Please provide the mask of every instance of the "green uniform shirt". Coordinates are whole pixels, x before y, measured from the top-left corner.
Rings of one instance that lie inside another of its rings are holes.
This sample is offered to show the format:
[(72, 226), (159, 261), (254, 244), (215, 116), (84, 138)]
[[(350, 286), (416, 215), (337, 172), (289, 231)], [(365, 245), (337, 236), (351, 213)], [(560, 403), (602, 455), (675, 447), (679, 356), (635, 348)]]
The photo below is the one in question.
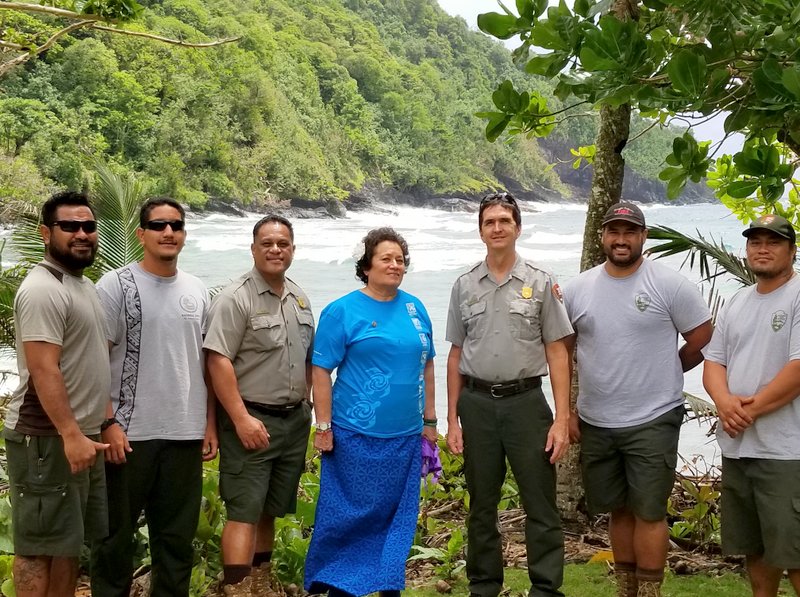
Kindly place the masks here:
[(515, 263), (507, 278), (498, 284), (491, 275), (485, 260), (477, 264), (456, 280), (452, 290), (447, 322), (446, 339), (453, 344), (462, 348), (459, 370), (462, 374), (492, 382), (503, 382), (548, 374), (544, 344), (569, 336), (573, 332), (556, 283), (551, 274), (517, 255)]
[(214, 296), (209, 314), (209, 326), (203, 347), (226, 357), (232, 361), (242, 399), (275, 407), (294, 404), (307, 397), (306, 364), (310, 362), (314, 331), (314, 320), (309, 301), (304, 292), (290, 280), (286, 278), (282, 297), (275, 294), (259, 272), (255, 268)]

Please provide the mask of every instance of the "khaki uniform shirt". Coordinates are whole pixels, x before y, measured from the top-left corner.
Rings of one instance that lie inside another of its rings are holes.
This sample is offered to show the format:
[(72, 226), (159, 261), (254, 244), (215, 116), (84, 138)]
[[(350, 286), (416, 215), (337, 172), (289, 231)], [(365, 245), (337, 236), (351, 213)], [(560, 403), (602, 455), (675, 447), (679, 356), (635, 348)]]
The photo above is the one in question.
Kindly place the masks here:
[(446, 339), (453, 344), (462, 348), (459, 370), (462, 374), (490, 382), (504, 382), (548, 374), (544, 345), (573, 334), (573, 330), (553, 276), (518, 255), (516, 261), (506, 280), (497, 283), (490, 273), (485, 260), (477, 264), (456, 280), (452, 290), (447, 322)]
[(232, 361), (239, 387), (240, 394), (244, 400), (272, 406), (284, 406), (294, 404), (304, 399), (307, 393), (306, 364), (311, 362), (314, 328), (314, 320), (309, 301), (304, 292), (290, 280), (286, 278), (282, 297), (275, 294), (259, 272), (255, 268), (214, 296), (209, 315), (209, 328), (202, 348), (219, 353)]

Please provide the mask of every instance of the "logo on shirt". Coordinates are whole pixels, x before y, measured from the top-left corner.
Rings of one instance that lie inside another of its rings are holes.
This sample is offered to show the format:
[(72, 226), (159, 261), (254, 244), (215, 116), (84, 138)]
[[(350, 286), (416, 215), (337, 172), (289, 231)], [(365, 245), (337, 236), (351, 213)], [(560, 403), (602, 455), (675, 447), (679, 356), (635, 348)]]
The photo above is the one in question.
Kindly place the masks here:
[(772, 314), (771, 323), (771, 327), (774, 332), (778, 332), (785, 324), (788, 318), (787, 312), (780, 310)]
[(553, 284), (553, 285), (551, 290), (554, 297), (558, 300), (563, 303), (563, 296), (562, 292), (558, 283)]
[(405, 304), (409, 315), (411, 317), (415, 317), (417, 316), (417, 312), (415, 304), (411, 302)]
[(188, 313), (194, 313), (198, 307), (198, 303), (195, 297), (188, 295), (182, 295), (179, 300), (179, 304), (184, 311)]
[(522, 298), (526, 299), (530, 299), (532, 297), (533, 291), (532, 293), (532, 288), (528, 286), (526, 286), (521, 289), (521, 294)]
[(649, 306), (651, 302), (651, 298), (646, 292), (641, 292), (635, 295), (634, 302), (636, 307), (640, 312), (644, 312)]

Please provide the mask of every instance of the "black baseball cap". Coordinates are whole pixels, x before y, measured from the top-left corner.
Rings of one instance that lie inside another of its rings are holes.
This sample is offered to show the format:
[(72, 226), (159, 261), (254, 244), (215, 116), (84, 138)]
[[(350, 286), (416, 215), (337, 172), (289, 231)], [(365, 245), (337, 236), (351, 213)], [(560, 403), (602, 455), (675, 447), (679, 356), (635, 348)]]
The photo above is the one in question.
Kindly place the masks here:
[(602, 222), (602, 227), (613, 221), (625, 221), (642, 227), (646, 227), (644, 215), (638, 206), (632, 203), (626, 202), (620, 202), (611, 206), (607, 211)]
[(749, 227), (742, 232), (742, 235), (749, 238), (749, 236), (758, 230), (767, 230), (789, 240), (793, 243), (796, 243), (796, 232), (790, 223), (784, 218), (775, 214), (768, 214), (760, 217), (750, 223)]

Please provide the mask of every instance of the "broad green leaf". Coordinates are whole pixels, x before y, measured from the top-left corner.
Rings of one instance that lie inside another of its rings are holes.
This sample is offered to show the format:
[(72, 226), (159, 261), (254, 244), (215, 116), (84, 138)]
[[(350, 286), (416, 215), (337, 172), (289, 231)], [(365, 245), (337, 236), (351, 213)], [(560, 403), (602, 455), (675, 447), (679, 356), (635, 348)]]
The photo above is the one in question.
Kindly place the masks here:
[(586, 17), (592, 5), (592, 0), (576, 0), (573, 7), (575, 13), (581, 16)]
[(569, 51), (571, 48), (570, 44), (562, 36), (556, 29), (552, 20), (538, 22), (531, 32), (531, 41), (534, 45), (544, 49)]
[(590, 72), (613, 70), (617, 70), (620, 68), (620, 64), (609, 58), (598, 55), (594, 49), (585, 46), (581, 48), (580, 55), (580, 59), (584, 69)]
[(706, 80), (706, 64), (705, 59), (698, 49), (693, 50), (689, 49), (684, 49), (677, 51), (670, 61), (667, 67), (667, 71), (673, 86), (673, 88), (694, 98), (699, 96), (705, 88)]
[(525, 71), (529, 73), (547, 77), (554, 77), (568, 62), (569, 58), (567, 54), (560, 52), (553, 52), (553, 53), (541, 55), (535, 55), (529, 60), (525, 66)]
[(787, 68), (783, 70), (781, 80), (784, 87), (794, 95), (796, 99), (800, 100), (800, 67), (796, 66), (793, 68)]
[(505, 129), (511, 119), (511, 116), (504, 114), (498, 117), (491, 118), (487, 124), (485, 131), (486, 138), (491, 142), (495, 142)]
[(728, 133), (740, 131), (747, 127), (750, 120), (750, 115), (749, 111), (740, 106), (737, 110), (728, 115), (725, 120), (723, 127), (725, 132)]
[(517, 18), (512, 15), (508, 15), (492, 12), (479, 14), (477, 18), (477, 23), (480, 30), (489, 35), (502, 39), (509, 39), (518, 33), (517, 24)]
[(592, 18), (597, 15), (606, 13), (610, 8), (613, 0), (601, 0), (591, 7), (586, 16), (589, 18)]
[(735, 181), (727, 186), (726, 193), (732, 197), (738, 199), (744, 199), (754, 193), (759, 186), (759, 181)]
[(531, 21), (533, 19), (534, 15), (535, 6), (532, 0), (516, 0), (516, 5), (519, 16), (527, 21)]
[(757, 97), (766, 103), (775, 104), (781, 104), (788, 103), (790, 94), (782, 82), (782, 69), (775, 59), (766, 59), (759, 68), (754, 71), (752, 79), (755, 87)]
[(671, 180), (675, 178), (684, 174), (683, 168), (675, 167), (669, 167), (661, 171), (658, 176), (660, 180), (665, 181)]
[(685, 176), (679, 176), (670, 180), (667, 186), (667, 194), (668, 198), (673, 200), (678, 198), (678, 197), (685, 186), (687, 180)]
[(798, 25), (799, 22), (800, 24), (800, 3), (797, 3), (791, 14), (790, 19), (793, 25)]

